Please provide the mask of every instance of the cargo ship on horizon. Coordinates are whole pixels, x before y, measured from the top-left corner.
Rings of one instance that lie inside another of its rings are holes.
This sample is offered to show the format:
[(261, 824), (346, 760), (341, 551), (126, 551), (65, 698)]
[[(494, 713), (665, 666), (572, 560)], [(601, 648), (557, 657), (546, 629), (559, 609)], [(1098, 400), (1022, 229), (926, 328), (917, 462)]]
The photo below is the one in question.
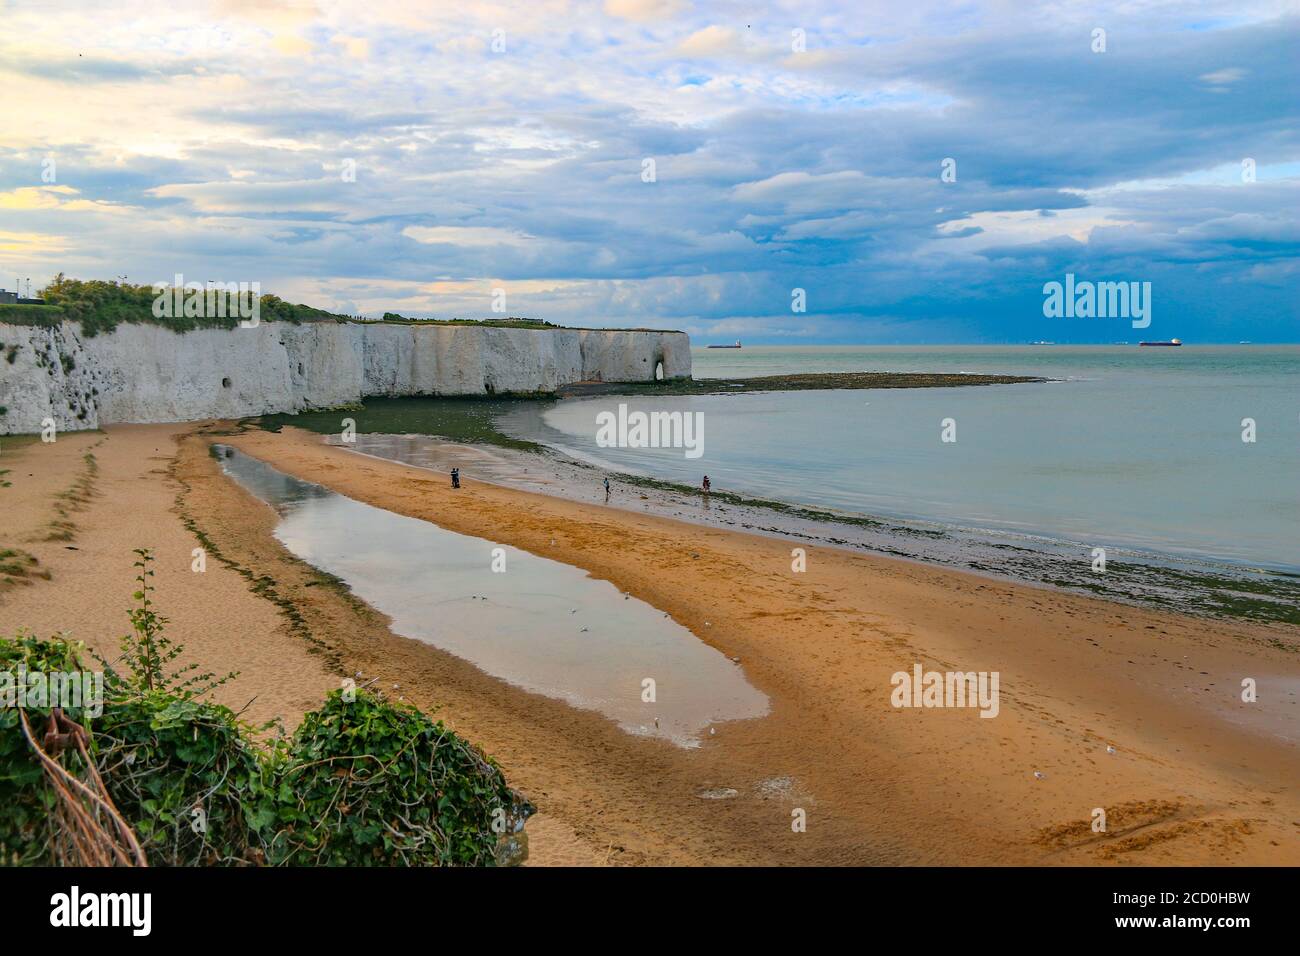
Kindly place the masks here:
[(1167, 341), (1145, 341), (1139, 342), (1139, 346), (1146, 347), (1179, 347), (1183, 344), (1180, 339), (1175, 338)]

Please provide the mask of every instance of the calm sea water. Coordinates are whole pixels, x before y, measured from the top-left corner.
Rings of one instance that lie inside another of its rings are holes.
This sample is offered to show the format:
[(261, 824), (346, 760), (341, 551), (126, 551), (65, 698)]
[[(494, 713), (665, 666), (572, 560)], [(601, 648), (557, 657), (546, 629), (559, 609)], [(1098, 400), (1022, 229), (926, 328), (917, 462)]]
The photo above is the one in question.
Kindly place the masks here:
[[(612, 469), (697, 485), (706, 472), (716, 487), (795, 503), (1073, 542), (1187, 555), (1300, 572), (1300, 346), (1234, 346), (1163, 349), (1128, 347), (1026, 346), (1022, 347), (765, 347), (694, 351), (696, 378), (824, 371), (1000, 372), (1050, 377), (1053, 383), (937, 389), (811, 391), (641, 399), (613, 396), (562, 401), (546, 408), (527, 407), (500, 420), (504, 430)], [(681, 450), (603, 448), (596, 445), (596, 415), (623, 402), (633, 409), (703, 412), (704, 456), (688, 460)], [(941, 442), (942, 421), (955, 420), (957, 442)], [(1245, 418), (1255, 421), (1256, 442), (1242, 441)]]

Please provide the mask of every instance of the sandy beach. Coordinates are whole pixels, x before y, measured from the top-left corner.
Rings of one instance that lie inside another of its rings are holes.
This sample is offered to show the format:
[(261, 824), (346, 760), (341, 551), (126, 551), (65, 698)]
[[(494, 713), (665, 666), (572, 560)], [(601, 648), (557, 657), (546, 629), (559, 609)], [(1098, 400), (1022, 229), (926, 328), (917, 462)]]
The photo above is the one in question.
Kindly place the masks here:
[[(1, 459), (12, 484), (1, 546), (25, 550), (47, 574), (0, 588), (0, 629), (70, 634), (111, 658), (127, 622), (134, 548), (153, 547), (158, 556), (157, 602), (188, 657), (209, 670), (241, 672), (219, 695), (256, 722), (279, 717), (289, 728), (345, 675), (357, 674), (430, 711), (489, 752), (541, 812), (529, 827), (534, 863), (689, 864), (1295, 864), (1300, 861), (1298, 643), (1296, 629), (1168, 614), (912, 563), (511, 489), (466, 478), (454, 495), (443, 475), (353, 453), (300, 430), (233, 432), (228, 422), (193, 425), (127, 426), (60, 436), (56, 444), (5, 443)], [(604, 717), (511, 686), (432, 646), (393, 634), (387, 619), (294, 557), (271, 534), (277, 515), (224, 476), (208, 450), (220, 440), (285, 472), (368, 504), (573, 565), (660, 609), (739, 665), (772, 704), (766, 717), (722, 724), (695, 750), (629, 734)], [(996, 719), (982, 719), (976, 709), (894, 708), (890, 676), (919, 664), (926, 670), (998, 671), (1002, 698)], [(90, 490), (61, 518), (54, 495), (82, 478)], [(1258, 681), (1258, 702), (1240, 701), (1242, 679)], [(195, 547), (208, 548), (207, 571), (190, 571)], [(807, 571), (791, 570), (794, 546), (807, 547)], [(71, 522), (70, 537), (51, 539), (54, 521)], [(1095, 809), (1106, 811), (1107, 832), (1092, 831)], [(806, 833), (791, 830), (796, 810), (806, 814)]]

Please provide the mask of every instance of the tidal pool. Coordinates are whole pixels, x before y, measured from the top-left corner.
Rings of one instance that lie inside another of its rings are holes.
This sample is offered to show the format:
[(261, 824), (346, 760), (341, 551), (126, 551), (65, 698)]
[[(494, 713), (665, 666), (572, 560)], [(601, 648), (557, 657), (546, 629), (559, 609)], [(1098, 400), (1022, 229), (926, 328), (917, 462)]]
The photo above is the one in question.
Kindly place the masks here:
[[(343, 580), (357, 596), (391, 618), (393, 631), (440, 648), (515, 686), (604, 714), (629, 733), (665, 738), (682, 747), (698, 747), (701, 735), (715, 723), (762, 716), (768, 712), (768, 698), (746, 681), (742, 669), (661, 612), (574, 567), (358, 502), (318, 485), (298, 480), (228, 446), (214, 445), (225, 473), (280, 514), (274, 534), (295, 556)], [(653, 681), (653, 701), (645, 701), (647, 681)]]

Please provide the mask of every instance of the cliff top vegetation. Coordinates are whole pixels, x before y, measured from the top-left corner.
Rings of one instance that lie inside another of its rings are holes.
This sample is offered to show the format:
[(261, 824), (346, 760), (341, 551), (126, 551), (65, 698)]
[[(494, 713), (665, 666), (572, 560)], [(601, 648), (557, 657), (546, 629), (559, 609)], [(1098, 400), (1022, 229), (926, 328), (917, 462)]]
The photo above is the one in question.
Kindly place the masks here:
[[(40, 293), (45, 305), (0, 304), (0, 323), (37, 326), (54, 326), (64, 321), (78, 321), (87, 337), (111, 331), (120, 323), (144, 323), (160, 325), (181, 333), (202, 328), (234, 328), (240, 320), (238, 315), (155, 315), (154, 304), (157, 295), (153, 286), (111, 281), (73, 279), (59, 273)], [(361, 323), (368, 324), (444, 325), (534, 329), (539, 330), (569, 328), (540, 320), (518, 317), (479, 319), (460, 318), (440, 319), (407, 317), (388, 311), (381, 319), (335, 313), (306, 305), (287, 302), (274, 295), (260, 295), (260, 321)]]

